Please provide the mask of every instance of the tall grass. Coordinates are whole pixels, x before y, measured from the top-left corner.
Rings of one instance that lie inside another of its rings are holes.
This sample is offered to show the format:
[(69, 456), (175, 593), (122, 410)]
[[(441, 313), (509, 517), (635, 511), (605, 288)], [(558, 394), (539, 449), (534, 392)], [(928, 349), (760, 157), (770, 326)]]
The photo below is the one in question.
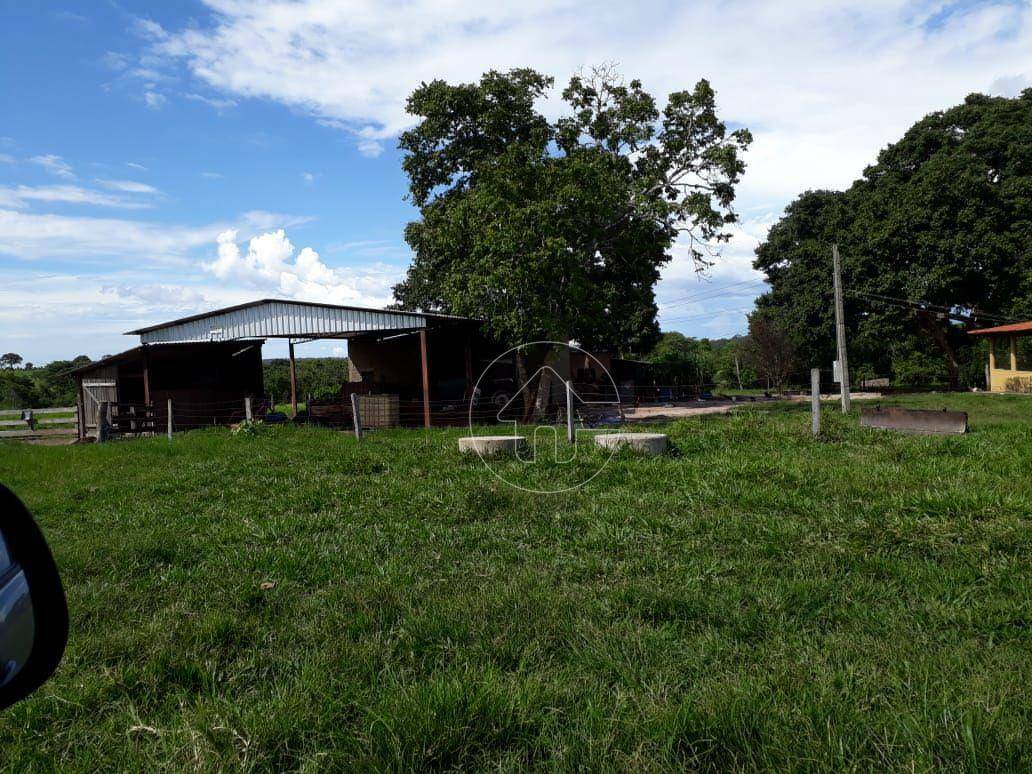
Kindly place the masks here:
[(507, 486), (455, 449), (459, 431), (372, 432), (360, 443), (344, 432), (279, 426), (252, 438), (211, 429), (165, 438), (63, 448), (0, 444), (0, 478), (24, 498), (52, 544), (68, 592), (73, 632), (60, 672), (36, 696), (0, 715), (0, 759), (13, 770), (180, 769), (232, 770), (359, 769), (880, 769), (1027, 770), (1032, 764), (1032, 634), (1032, 483), (1032, 399), (925, 396), (907, 404), (970, 410), (972, 433), (959, 437), (914, 437), (859, 429), (855, 418), (826, 413), (824, 439), (812, 441), (806, 411), (784, 407), (688, 420), (667, 426), (674, 451), (661, 459), (619, 453), (591, 485), (560, 496), (530, 495)]

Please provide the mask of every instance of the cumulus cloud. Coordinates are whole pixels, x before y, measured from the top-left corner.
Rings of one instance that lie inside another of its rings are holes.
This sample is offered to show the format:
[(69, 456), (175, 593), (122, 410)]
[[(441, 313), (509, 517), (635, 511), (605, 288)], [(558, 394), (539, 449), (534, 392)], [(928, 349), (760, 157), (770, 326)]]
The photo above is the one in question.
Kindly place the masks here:
[(219, 279), (290, 298), (331, 303), (377, 306), (387, 305), (391, 299), (390, 287), (401, 278), (402, 271), (396, 267), (383, 264), (373, 264), (345, 271), (332, 268), (323, 262), (317, 252), (310, 247), (305, 247), (295, 254), (295, 248), (283, 229), (267, 232), (250, 239), (245, 253), (238, 243), (238, 230), (228, 228), (217, 236), (217, 257), (203, 267)]
[(153, 110), (157, 110), (164, 106), (168, 99), (163, 94), (149, 90), (144, 92), (143, 98), (147, 107)]

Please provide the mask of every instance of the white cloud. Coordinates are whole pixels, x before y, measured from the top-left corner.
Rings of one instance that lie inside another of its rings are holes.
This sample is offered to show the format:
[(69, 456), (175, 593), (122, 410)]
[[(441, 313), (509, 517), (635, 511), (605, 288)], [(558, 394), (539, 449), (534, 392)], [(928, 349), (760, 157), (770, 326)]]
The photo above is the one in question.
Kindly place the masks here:
[(135, 169), (139, 171), (148, 171), (147, 167), (138, 163), (132, 162), (125, 162), (125, 166)]
[(112, 270), (107, 266), (97, 274), (81, 268), (69, 272), (39, 271), (29, 267), (11, 268), (0, 264), (0, 329), (10, 348), (36, 363), (68, 358), (83, 353), (95, 358), (134, 346), (139, 340), (122, 335), (127, 330), (185, 314), (253, 300), (253, 291), (227, 287), (222, 283), (153, 282), (151, 267)]
[(145, 38), (160, 41), (168, 38), (168, 34), (160, 24), (150, 19), (144, 18), (136, 18), (133, 22), (132, 28), (135, 33)]
[(220, 112), (237, 106), (238, 102), (236, 100), (225, 98), (218, 98), (206, 96), (194, 93), (188, 93), (184, 95), (188, 100), (199, 102), (208, 106)]
[(405, 97), (423, 80), (470, 81), (486, 70), (529, 65), (556, 76), (560, 86), (578, 67), (613, 60), (627, 76), (639, 77), (657, 94), (690, 87), (698, 77), (708, 77), (718, 91), (722, 117), (753, 128), (757, 138), (742, 196), (784, 201), (809, 186), (846, 186), (883, 146), (924, 113), (957, 103), (970, 91), (1015, 87), (1014, 73), (1027, 73), (1032, 42), (1032, 7), (1027, 1), (951, 5), (925, 0), (771, 3), (760, 0), (709, 0), (688, 4), (642, 3), (630, 14), (625, 3), (526, 0), (491, 3), (489, 13), (482, 2), (421, 0), (404, 3), (344, 3), (331, 0), (277, 0), (260, 4), (205, 0), (214, 13), (207, 26), (191, 26), (155, 43), (153, 52), (184, 63), (195, 78), (228, 95), (273, 99), (354, 134), (362, 152), (373, 156), (413, 119), (405, 113)]
[(17, 160), (12, 156), (8, 154), (4, 153), (0, 153), (0, 163), (14, 164)]
[(211, 171), (202, 171), (201, 176), (207, 179), (221, 179), (225, 177), (222, 173)]
[(1032, 88), (1032, 74), (1018, 74), (1020, 75), (1002, 76), (996, 79), (991, 85), (989, 91), (994, 94), (1009, 97), (1016, 97), (1025, 89)]
[(149, 90), (144, 92), (144, 100), (147, 107), (153, 110), (157, 110), (164, 106), (168, 99), (163, 94)]
[(20, 185), (16, 187), (0, 187), (0, 207), (22, 208), (28, 202), (40, 202), (78, 204), (127, 209), (142, 209), (152, 207), (149, 203), (109, 194), (103, 192), (72, 185), (32, 186)]
[(139, 267), (162, 265), (195, 266), (192, 252), (211, 243), (219, 233), (229, 228), (236, 228), (251, 234), (279, 227), (290, 227), (308, 222), (310, 218), (258, 211), (244, 213), (234, 221), (192, 226), (170, 224), (161, 222), (92, 217), (75, 217), (51, 214), (37, 214), (0, 209), (0, 253), (24, 260), (50, 259), (85, 264), (92, 262), (111, 267), (127, 264)]
[(295, 249), (283, 229), (265, 233), (250, 239), (246, 253), (239, 248), (237, 229), (227, 229), (217, 236), (217, 258), (203, 265), (205, 269), (221, 280), (290, 298), (321, 302), (373, 306), (383, 306), (391, 302), (391, 286), (401, 279), (403, 272), (399, 267), (376, 263), (346, 270), (334, 269), (325, 264), (314, 249), (305, 246), (295, 257)]
[(63, 160), (61, 156), (50, 154), (39, 155), (29, 158), (28, 161), (44, 168), (48, 172), (56, 176), (68, 179), (74, 179), (76, 176), (71, 166)]
[(158, 189), (151, 185), (136, 181), (124, 180), (96, 179), (96, 182), (106, 188), (126, 193), (141, 194), (159, 194)]
[(380, 156), (384, 150), (384, 145), (382, 141), (374, 139), (360, 139), (357, 143), (357, 148), (362, 155), (369, 158), (375, 158)]
[(304, 182), (310, 185), (314, 183), (316, 179), (316, 174), (309, 172), (303, 172), (301, 176)]

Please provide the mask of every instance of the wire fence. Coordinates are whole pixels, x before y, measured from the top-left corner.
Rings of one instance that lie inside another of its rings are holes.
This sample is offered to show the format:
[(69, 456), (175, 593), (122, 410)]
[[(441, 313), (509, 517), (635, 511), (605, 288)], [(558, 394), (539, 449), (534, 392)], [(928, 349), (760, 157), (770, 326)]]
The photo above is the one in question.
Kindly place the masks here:
[[(766, 401), (810, 393), (810, 384), (796, 379), (805, 372), (793, 372), (781, 380), (787, 386), (775, 387), (772, 380), (745, 382), (731, 386), (724, 382), (702, 381), (686, 384), (629, 384), (570, 383), (570, 395), (567, 399), (565, 382), (552, 383), (547, 394), (532, 392), (480, 394), (426, 400), (408, 395), (375, 392), (369, 385), (346, 385), (337, 396), (316, 398), (306, 395), (296, 410), (279, 411), (271, 395), (203, 401), (170, 397), (149, 402), (113, 402), (101, 404), (95, 433), (99, 440), (130, 436), (165, 434), (212, 427), (233, 427), (250, 420), (273, 424), (310, 424), (352, 431), (361, 431), (405, 427), (447, 428), (470, 425), (566, 423), (572, 411), (573, 421), (580, 426), (596, 427), (632, 422), (657, 415), (639, 410), (661, 407), (700, 407)], [(820, 392), (825, 395), (839, 392), (838, 383), (821, 380)], [(853, 387), (862, 389), (866, 380), (860, 380)]]

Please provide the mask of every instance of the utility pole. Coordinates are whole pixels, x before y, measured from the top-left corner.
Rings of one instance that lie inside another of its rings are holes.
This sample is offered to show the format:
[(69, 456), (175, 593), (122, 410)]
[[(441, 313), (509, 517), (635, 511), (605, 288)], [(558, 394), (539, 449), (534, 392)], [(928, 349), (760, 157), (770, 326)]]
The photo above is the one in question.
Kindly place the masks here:
[(847, 414), (850, 410), (850, 397), (849, 376), (846, 345), (846, 336), (844, 315), (840, 257), (836, 243), (832, 246), (833, 260), (833, 274), (837, 348), (839, 367), (841, 398), (841, 411)]

